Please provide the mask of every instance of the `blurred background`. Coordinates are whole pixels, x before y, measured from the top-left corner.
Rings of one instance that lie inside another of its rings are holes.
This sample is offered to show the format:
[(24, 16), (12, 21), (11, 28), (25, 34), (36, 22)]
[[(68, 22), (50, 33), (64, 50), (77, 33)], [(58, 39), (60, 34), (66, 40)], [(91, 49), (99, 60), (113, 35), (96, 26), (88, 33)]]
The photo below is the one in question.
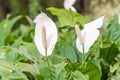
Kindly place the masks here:
[[(63, 1), (65, 0), (0, 0), (0, 21), (4, 19), (5, 18), (7, 14), (11, 14), (12, 18), (13, 17), (20, 14), (24, 15), (28, 15), (32, 18), (33, 18), (41, 11), (45, 11), (45, 8), (50, 7), (54, 7), (63, 8)], [(93, 17), (92, 18), (100, 16), (106, 15), (107, 18), (108, 16), (108, 18), (113, 16), (115, 14), (119, 14), (120, 12), (120, 0), (77, 0), (75, 4), (74, 3), (74, 7), (78, 10), (77, 11), (80, 13), (89, 17), (89, 18)]]

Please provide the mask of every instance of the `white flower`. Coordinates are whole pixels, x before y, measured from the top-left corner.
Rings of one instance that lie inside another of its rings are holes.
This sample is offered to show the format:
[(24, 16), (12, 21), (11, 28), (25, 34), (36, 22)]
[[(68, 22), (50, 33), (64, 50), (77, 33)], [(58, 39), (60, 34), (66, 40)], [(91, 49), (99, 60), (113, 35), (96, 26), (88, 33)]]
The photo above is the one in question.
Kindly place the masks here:
[(44, 13), (40, 13), (42, 14), (39, 14), (36, 20), (36, 24), (35, 31), (34, 40), (38, 50), (44, 57), (45, 55), (45, 49), (47, 49), (47, 56), (51, 55), (54, 47), (55, 47), (56, 41), (57, 43), (58, 34), (56, 26), (52, 20)]
[[(99, 31), (98, 28), (102, 27), (103, 23), (103, 21), (104, 17), (101, 17), (89, 23), (84, 25), (84, 29), (82, 31), (81, 29), (81, 33), (77, 25), (76, 28), (75, 26), (77, 34), (76, 45), (77, 49), (82, 53), (87, 53), (88, 52), (90, 48), (97, 39), (99, 35)], [(84, 46), (84, 50), (83, 52), (83, 48)]]
[(64, 8), (68, 10), (72, 10), (72, 11), (76, 12), (76, 10), (73, 6), (73, 4), (74, 4), (76, 0), (64, 0)]
[(34, 18), (33, 22), (36, 23), (37, 23), (38, 20), (39, 22), (39, 16), (40, 18), (41, 14), (39, 14)]

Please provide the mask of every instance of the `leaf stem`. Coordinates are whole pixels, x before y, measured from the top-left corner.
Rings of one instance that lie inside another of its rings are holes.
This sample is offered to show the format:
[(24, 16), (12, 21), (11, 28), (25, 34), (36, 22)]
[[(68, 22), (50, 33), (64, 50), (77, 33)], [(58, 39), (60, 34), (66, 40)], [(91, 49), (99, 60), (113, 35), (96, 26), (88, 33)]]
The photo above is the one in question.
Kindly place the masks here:
[(50, 79), (52, 80), (52, 73), (51, 72), (49, 60), (47, 54), (47, 48), (45, 48), (45, 54), (48, 67), (50, 74)]

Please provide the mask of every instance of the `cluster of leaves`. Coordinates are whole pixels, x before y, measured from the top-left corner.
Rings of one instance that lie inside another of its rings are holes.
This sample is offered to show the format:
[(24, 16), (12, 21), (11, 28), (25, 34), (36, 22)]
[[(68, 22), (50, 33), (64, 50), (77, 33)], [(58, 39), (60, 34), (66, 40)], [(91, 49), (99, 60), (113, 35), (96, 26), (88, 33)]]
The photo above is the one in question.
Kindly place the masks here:
[[(84, 54), (87, 56), (86, 62), (85, 64), (81, 63), (83, 62), (83, 54), (82, 54), (76, 49), (76, 45), (74, 44), (76, 35), (75, 33), (74, 26), (76, 24), (78, 24), (82, 29), (84, 24), (88, 21), (85, 17), (75, 12), (70, 11), (62, 9), (52, 8), (48, 8), (47, 10), (53, 15), (57, 16), (58, 20), (56, 23), (59, 33), (59, 39), (54, 50), (52, 55), (50, 56), (49, 57), (50, 63), (50, 67), (52, 72), (52, 76), (53, 80), (108, 80), (119, 80), (120, 78), (120, 65), (119, 67), (120, 62), (119, 58), (120, 48), (120, 43), (119, 45), (120, 39), (120, 35), (119, 37), (120, 30), (120, 26), (118, 23), (118, 16), (114, 16), (113, 18), (107, 26), (105, 30), (106, 31), (101, 33), (103, 33), (94, 44), (91, 48), (88, 54)], [(1, 35), (0, 42), (0, 80), (50, 80), (50, 75), (46, 60), (45, 59), (38, 51), (35, 45), (33, 40), (34, 34), (34, 29), (35, 25), (32, 21), (28, 16), (22, 17), (24, 16), (18, 16), (16, 17), (11, 19), (7, 18), (3, 20), (0, 24), (0, 37)], [(25, 18), (29, 23), (28, 25), (23, 24), (17, 25), (19, 24), (18, 22), (21, 18)], [(18, 28), (14, 29), (14, 26), (16, 27)]]

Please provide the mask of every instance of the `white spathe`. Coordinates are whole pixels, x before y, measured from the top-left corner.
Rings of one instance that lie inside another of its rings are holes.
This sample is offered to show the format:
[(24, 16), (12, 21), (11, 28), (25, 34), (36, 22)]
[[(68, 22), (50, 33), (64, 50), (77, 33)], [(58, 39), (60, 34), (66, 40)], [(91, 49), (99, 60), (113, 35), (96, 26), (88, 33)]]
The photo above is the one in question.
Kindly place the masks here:
[(42, 31), (43, 29), (41, 28), (45, 27), (46, 33), (45, 38), (46, 36), (46, 39), (47, 43), (46, 41), (47, 47), (47, 56), (51, 55), (57, 41), (58, 35), (57, 29), (55, 23), (44, 13), (39, 14), (36, 18), (35, 23), (36, 21), (35, 33), (34, 37), (34, 41), (36, 45), (39, 52), (44, 56), (45, 56), (45, 48), (43, 44), (42, 37), (43, 39), (42, 34), (43, 36)]
[(63, 4), (65, 9), (74, 11), (75, 13), (76, 11), (77, 10), (73, 7), (73, 3), (74, 4), (76, 0), (64, 0), (64, 4)]
[(78, 50), (82, 53), (83, 53), (83, 45), (84, 47), (84, 53), (87, 53), (88, 52), (90, 48), (97, 39), (99, 35), (99, 31), (98, 28), (101, 28), (103, 24), (103, 21), (104, 17), (105, 16), (101, 17), (89, 23), (84, 25), (84, 29), (82, 31), (81, 29), (81, 34), (84, 41), (83, 40), (83, 44), (80, 43), (79, 37), (77, 37), (76, 42), (76, 46)]
[(39, 21), (39, 16), (40, 18), (41, 14), (39, 14), (34, 18), (33, 22), (36, 23)]

